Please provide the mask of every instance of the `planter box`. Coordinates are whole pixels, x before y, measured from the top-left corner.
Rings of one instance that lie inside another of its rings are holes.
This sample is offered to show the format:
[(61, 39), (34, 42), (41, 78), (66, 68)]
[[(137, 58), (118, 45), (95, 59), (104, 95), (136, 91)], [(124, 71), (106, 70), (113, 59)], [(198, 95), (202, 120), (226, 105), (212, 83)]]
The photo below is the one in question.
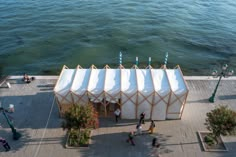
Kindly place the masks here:
[(83, 147), (89, 147), (89, 146), (91, 143), (91, 138), (92, 130), (90, 130), (90, 132), (89, 137), (90, 137), (88, 141), (88, 143), (84, 144), (80, 144), (77, 146), (70, 146), (69, 144), (69, 140), (70, 134), (68, 130), (67, 135), (66, 141), (65, 148), (73, 149)]
[(203, 147), (204, 151), (221, 152), (227, 152), (228, 150), (223, 141), (221, 136), (218, 137), (218, 142), (219, 140), (218, 144), (208, 145), (204, 140), (205, 136), (206, 136), (212, 132), (206, 131), (198, 131), (198, 133), (201, 143)]

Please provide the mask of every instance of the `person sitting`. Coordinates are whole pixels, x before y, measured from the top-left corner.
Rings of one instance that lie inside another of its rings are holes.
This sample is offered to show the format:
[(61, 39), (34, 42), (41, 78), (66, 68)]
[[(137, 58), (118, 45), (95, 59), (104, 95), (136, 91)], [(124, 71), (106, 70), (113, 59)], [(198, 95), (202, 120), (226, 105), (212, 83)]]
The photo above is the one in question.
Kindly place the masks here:
[(25, 72), (23, 78), (23, 79), (25, 83), (30, 83), (31, 81), (29, 77)]

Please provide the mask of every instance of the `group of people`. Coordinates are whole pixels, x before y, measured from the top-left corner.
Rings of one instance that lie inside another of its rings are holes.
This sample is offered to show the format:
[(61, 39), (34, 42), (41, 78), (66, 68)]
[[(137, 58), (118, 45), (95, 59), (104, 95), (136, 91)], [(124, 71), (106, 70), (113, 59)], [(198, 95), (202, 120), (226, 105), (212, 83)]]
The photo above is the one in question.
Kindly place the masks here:
[[(142, 124), (145, 124), (145, 114), (143, 111), (140, 115), (139, 123), (138, 123), (136, 127), (137, 131), (137, 134), (142, 134)], [(154, 130), (155, 126), (155, 123), (152, 119), (149, 127), (148, 132), (152, 134)]]
[[(130, 132), (128, 136), (128, 139), (125, 141), (132, 144), (131, 145), (135, 146), (135, 144), (133, 140), (134, 136), (139, 135), (143, 134), (142, 133), (142, 124), (145, 124), (145, 112), (142, 112), (140, 115), (139, 123), (137, 124), (136, 129), (136, 133), (133, 131)], [(155, 127), (155, 123), (152, 119), (149, 127), (148, 131), (151, 135), (153, 132)]]
[(25, 83), (29, 83), (35, 79), (35, 77), (31, 77), (31, 78), (25, 73), (24, 72), (23, 79), (22, 79)]
[[(130, 145), (135, 146), (134, 139), (133, 141), (134, 137), (134, 136), (141, 135), (142, 133), (142, 125), (145, 124), (145, 112), (143, 112), (140, 114), (140, 118), (138, 124), (136, 126), (136, 132), (133, 131), (129, 132), (128, 136), (128, 140), (127, 138), (126, 142), (132, 144)], [(154, 120), (151, 120), (151, 121), (148, 131), (151, 135), (152, 133), (153, 135), (154, 129), (156, 126)], [(117, 123), (119, 118), (121, 114), (121, 110), (118, 108), (114, 111), (115, 119), (116, 123)], [(157, 138), (155, 138), (157, 137), (153, 138), (152, 142), (152, 146), (158, 148), (159, 148), (160, 144), (157, 142)]]

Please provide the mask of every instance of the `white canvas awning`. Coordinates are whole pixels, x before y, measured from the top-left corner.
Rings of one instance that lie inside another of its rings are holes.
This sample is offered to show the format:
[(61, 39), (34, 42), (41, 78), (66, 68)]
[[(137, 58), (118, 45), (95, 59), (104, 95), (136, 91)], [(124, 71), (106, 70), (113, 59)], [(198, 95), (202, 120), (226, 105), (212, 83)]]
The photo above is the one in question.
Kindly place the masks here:
[(119, 105), (121, 109), (121, 117), (125, 119), (132, 119), (139, 118), (139, 115), (144, 111), (146, 115), (145, 118), (154, 120), (177, 119), (181, 118), (188, 93), (188, 89), (179, 66), (175, 69), (152, 69), (151, 67), (148, 69), (130, 69), (112, 69), (108, 66), (103, 69), (98, 69), (94, 66), (89, 69), (82, 69), (79, 65), (77, 69), (69, 69), (64, 66), (61, 72), (60, 76), (54, 89), (54, 91), (57, 101), (60, 106), (65, 105), (69, 108), (69, 105), (74, 104), (85, 105), (90, 102), (99, 104), (96, 105), (104, 104), (101, 106), (97, 106), (97, 110), (101, 109), (101, 113), (108, 115), (107, 113), (112, 113), (113, 109)]
[(106, 69), (106, 74), (104, 90), (105, 92), (106, 101), (108, 101), (112, 103), (118, 103), (120, 98), (120, 92), (121, 80), (120, 69)]
[(138, 115), (139, 115), (143, 112), (145, 112), (145, 117), (146, 119), (150, 119), (152, 105), (153, 103), (153, 99), (154, 89), (153, 85), (152, 76), (150, 70), (151, 69), (136, 69), (137, 82), (138, 92)]
[(180, 68), (176, 68), (178, 69), (168, 69), (166, 70), (170, 85), (172, 92), (171, 97), (169, 103), (167, 114), (167, 118), (170, 119), (176, 119), (181, 117), (182, 111), (188, 92), (188, 90), (182, 75)]
[(136, 110), (137, 88), (136, 71), (135, 69), (121, 69), (121, 101), (122, 107), (121, 105), (122, 113), (122, 118), (129, 119), (135, 119), (136, 117)]
[(88, 99), (87, 92), (88, 86), (91, 70), (92, 69), (77, 69), (76, 72), (71, 89), (71, 92), (74, 104), (78, 104), (83, 105), (88, 103)]
[(105, 73), (105, 69), (92, 69), (91, 71), (90, 80), (89, 78), (88, 92), (88, 96), (90, 99), (90, 101), (95, 102), (101, 102), (103, 100), (104, 96), (104, 89)]
[(171, 90), (170, 91), (170, 87), (168, 79), (166, 73), (164, 69), (151, 69), (151, 70), (153, 81), (155, 93), (154, 96), (152, 114), (152, 119), (155, 120), (165, 120), (166, 118), (166, 113), (169, 99)]
[(63, 68), (63, 69), (57, 82), (56, 87), (55, 85), (54, 91), (58, 100), (61, 104), (69, 104), (73, 103), (72, 96), (71, 98), (70, 91), (71, 87), (73, 79), (74, 79), (74, 74), (75, 76), (76, 69), (69, 69)]

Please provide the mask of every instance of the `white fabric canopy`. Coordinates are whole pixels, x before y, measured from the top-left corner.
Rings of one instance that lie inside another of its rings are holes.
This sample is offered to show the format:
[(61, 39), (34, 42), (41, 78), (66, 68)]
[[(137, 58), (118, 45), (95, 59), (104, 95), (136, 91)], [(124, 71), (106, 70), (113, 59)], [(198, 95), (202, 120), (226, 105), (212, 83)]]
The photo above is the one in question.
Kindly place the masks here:
[(166, 113), (168, 102), (170, 95), (170, 91), (171, 93), (170, 87), (167, 76), (164, 69), (151, 69), (151, 70), (153, 81), (155, 93), (154, 98), (153, 108), (152, 115), (152, 119), (159, 120), (165, 120), (166, 118)]
[(77, 69), (63, 69), (61, 73), (60, 78), (57, 83), (57, 84), (54, 89), (54, 93), (55, 92), (59, 102), (62, 104), (68, 104), (73, 103), (73, 102), (72, 98), (70, 94), (70, 89), (72, 84), (72, 80), (73, 81), (76, 70)]
[(150, 70), (151, 69), (136, 69), (137, 80), (138, 94), (138, 115), (139, 115), (143, 112), (145, 112), (145, 117), (146, 119), (150, 119), (151, 109), (153, 99), (154, 89), (153, 85), (152, 76)]
[(91, 72), (88, 88), (89, 95), (88, 93), (88, 95), (91, 101), (96, 102), (101, 102), (103, 100), (104, 96), (103, 92), (104, 90), (105, 73), (105, 69), (92, 69)]
[(78, 103), (82, 105), (84, 104), (87, 104), (88, 102), (87, 91), (91, 69), (77, 69), (76, 72), (71, 89), (72, 95), (73, 100), (76, 105)]
[(184, 101), (185, 101), (186, 95), (188, 91), (183, 79), (182, 74), (179, 68), (177, 69), (167, 69), (166, 71), (170, 84), (172, 91), (172, 92), (171, 96), (167, 113), (167, 118), (170, 119), (175, 119), (180, 118), (183, 105)]
[(122, 107), (121, 105), (122, 113), (122, 118), (129, 119), (135, 119), (136, 117), (136, 111), (135, 111), (136, 106), (137, 88), (136, 71), (135, 69), (121, 69), (121, 92), (122, 98), (121, 96), (121, 101)]
[(104, 88), (106, 100), (113, 103), (119, 102), (118, 101), (120, 98), (120, 87), (121, 81), (120, 77), (121, 77), (120, 73), (120, 69), (106, 69), (106, 73), (105, 84)]
[(121, 117), (127, 119), (132, 119), (139, 118), (139, 115), (144, 111), (146, 115), (145, 118), (148, 119), (158, 120), (173, 119), (177, 119), (181, 117), (188, 93), (188, 89), (186, 85), (180, 68), (172, 69), (110, 69), (109, 67), (105, 69), (69, 69), (63, 68), (54, 90), (55, 95), (58, 103), (62, 105), (71, 104), (87, 105), (89, 101), (96, 103), (101, 103), (105, 105), (109, 105), (109, 103), (115, 103), (121, 106)]

